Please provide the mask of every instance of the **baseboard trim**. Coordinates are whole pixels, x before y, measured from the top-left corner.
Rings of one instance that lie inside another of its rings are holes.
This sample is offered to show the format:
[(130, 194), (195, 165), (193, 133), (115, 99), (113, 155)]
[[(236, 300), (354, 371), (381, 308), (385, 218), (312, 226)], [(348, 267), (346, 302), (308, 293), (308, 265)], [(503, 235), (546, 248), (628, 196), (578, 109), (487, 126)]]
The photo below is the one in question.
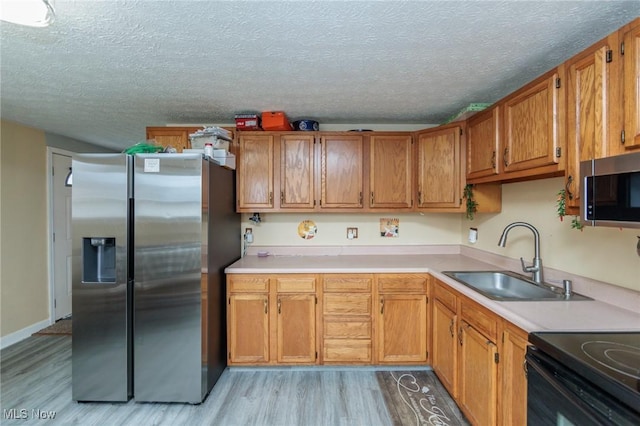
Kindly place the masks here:
[(22, 329), (2, 337), (0, 337), (0, 349), (4, 349), (29, 337), (34, 333), (52, 324), (49, 319), (47, 319), (31, 325)]

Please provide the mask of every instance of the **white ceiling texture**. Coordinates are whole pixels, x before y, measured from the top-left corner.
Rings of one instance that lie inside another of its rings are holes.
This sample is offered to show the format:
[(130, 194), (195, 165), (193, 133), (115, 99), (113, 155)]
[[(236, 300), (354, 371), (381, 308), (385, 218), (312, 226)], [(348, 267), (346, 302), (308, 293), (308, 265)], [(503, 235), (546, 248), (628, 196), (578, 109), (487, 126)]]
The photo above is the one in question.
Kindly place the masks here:
[(172, 124), (233, 124), (236, 112), (284, 110), (291, 120), (306, 118), (325, 124), (439, 124), (470, 103), (497, 100), (640, 15), (639, 1), (268, 1), (53, 0), (58, 18), (49, 28), (30, 28), (0, 23), (1, 117), (50, 132), (119, 150), (145, 139), (145, 127)]

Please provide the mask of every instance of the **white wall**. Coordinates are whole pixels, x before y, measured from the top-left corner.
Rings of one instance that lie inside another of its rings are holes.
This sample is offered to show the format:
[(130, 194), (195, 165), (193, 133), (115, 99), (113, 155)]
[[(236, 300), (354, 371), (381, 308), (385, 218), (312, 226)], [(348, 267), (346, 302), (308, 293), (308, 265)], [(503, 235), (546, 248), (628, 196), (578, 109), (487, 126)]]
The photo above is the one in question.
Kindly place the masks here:
[[(634, 290), (640, 291), (640, 258), (636, 253), (636, 246), (640, 230), (598, 227), (585, 227), (582, 231), (570, 228), (571, 216), (566, 216), (561, 223), (556, 213), (557, 194), (564, 186), (563, 177), (503, 185), (503, 199), (502, 214), (478, 214), (472, 222), (463, 218), (461, 239), (463, 243), (480, 249), (517, 259), (521, 257), (530, 263), (534, 255), (533, 235), (530, 230), (520, 227), (510, 230), (506, 248), (499, 247), (497, 243), (505, 226), (514, 221), (524, 221), (536, 226), (541, 236), (541, 256), (544, 266), (591, 278)], [(467, 243), (468, 227), (477, 227), (479, 236), (476, 245)]]
[[(248, 221), (249, 215), (243, 214), (242, 229), (249, 227), (253, 229), (254, 239), (254, 244), (262, 246), (275, 246), (282, 245), (311, 247), (315, 246), (386, 245), (460, 244), (461, 231), (461, 214), (427, 214), (423, 215), (416, 213), (390, 214), (381, 213), (353, 214), (324, 213), (320, 214), (286, 213), (261, 213), (262, 222), (258, 226)], [(399, 234), (398, 238), (380, 237), (380, 218), (399, 218)], [(305, 240), (298, 235), (298, 225), (304, 220), (313, 220), (316, 224), (319, 231), (313, 239)], [(358, 227), (358, 239), (347, 240), (347, 227)]]
[[(319, 246), (463, 244), (516, 259), (523, 257), (529, 264), (534, 255), (533, 234), (526, 228), (516, 228), (511, 231), (505, 248), (498, 247), (497, 243), (504, 227), (515, 220), (529, 222), (539, 230), (541, 237), (541, 257), (545, 266), (609, 283), (618, 286), (640, 291), (640, 258), (636, 253), (637, 236), (640, 231), (629, 229), (585, 227), (583, 231), (571, 229), (570, 224), (572, 216), (568, 216), (561, 222), (556, 214), (557, 193), (564, 185), (562, 177), (503, 185), (503, 204), (501, 213), (489, 214), (477, 214), (473, 221), (469, 221), (461, 214), (363, 214), (261, 214), (263, 221), (259, 226), (248, 221), (249, 215), (243, 214), (242, 229), (252, 227), (254, 236), (254, 245), (265, 246), (275, 246), (282, 245), (308, 247)], [(380, 238), (379, 233), (379, 219), (384, 217), (396, 217), (400, 219), (399, 238)], [(313, 220), (318, 226), (318, 236), (306, 241), (297, 235), (298, 224), (304, 220)], [(478, 242), (472, 245), (467, 242), (468, 227), (478, 227)], [(346, 227), (359, 227), (359, 240), (346, 240)]]

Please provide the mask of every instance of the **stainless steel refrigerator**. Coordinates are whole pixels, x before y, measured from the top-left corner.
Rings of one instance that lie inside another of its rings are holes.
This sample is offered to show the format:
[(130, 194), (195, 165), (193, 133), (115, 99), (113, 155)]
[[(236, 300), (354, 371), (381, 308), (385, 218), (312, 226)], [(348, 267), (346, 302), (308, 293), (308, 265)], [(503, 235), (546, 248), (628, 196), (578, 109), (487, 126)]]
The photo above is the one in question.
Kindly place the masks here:
[(240, 218), (235, 211), (235, 173), (195, 154), (80, 154), (73, 157), (72, 218), (73, 260), (72, 325), (72, 398), (77, 401), (128, 401), (131, 397), (140, 402), (202, 402), (226, 367), (226, 329), (224, 268), (239, 258), (241, 241)]

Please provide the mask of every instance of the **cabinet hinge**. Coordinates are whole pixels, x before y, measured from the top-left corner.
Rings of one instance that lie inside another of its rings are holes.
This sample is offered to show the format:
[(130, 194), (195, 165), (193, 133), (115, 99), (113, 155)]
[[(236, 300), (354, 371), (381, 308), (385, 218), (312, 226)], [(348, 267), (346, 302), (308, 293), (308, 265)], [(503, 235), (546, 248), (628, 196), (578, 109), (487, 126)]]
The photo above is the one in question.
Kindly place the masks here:
[(606, 63), (611, 63), (613, 59), (612, 56), (613, 53), (612, 50), (607, 50), (605, 58)]
[(463, 135), (463, 131), (462, 128), (459, 128), (459, 135), (462, 136)]
[(230, 306), (231, 302), (230, 297), (229, 296), (228, 303)]
[(429, 356), (429, 353), (427, 349), (426, 353), (426, 357), (428, 360)]
[(318, 353), (316, 350), (315, 354), (315, 358), (317, 361), (318, 357)]
[(555, 82), (555, 87), (559, 89), (561, 86), (561, 79), (558, 77)]
[(503, 330), (501, 338), (502, 342), (503, 344), (505, 340), (505, 334)]
[(555, 152), (556, 158), (560, 158), (562, 155), (562, 149), (561, 147), (557, 147), (556, 150), (556, 154)]
[(620, 49), (620, 55), (623, 56), (624, 56), (625, 50), (625, 46), (624, 42), (621, 42)]
[(315, 303), (317, 306), (318, 303), (318, 299), (316, 295), (315, 297)]
[(622, 130), (621, 135), (621, 144), (625, 145), (625, 130)]
[(497, 365), (499, 362), (499, 353), (496, 352), (494, 356), (494, 360)]

